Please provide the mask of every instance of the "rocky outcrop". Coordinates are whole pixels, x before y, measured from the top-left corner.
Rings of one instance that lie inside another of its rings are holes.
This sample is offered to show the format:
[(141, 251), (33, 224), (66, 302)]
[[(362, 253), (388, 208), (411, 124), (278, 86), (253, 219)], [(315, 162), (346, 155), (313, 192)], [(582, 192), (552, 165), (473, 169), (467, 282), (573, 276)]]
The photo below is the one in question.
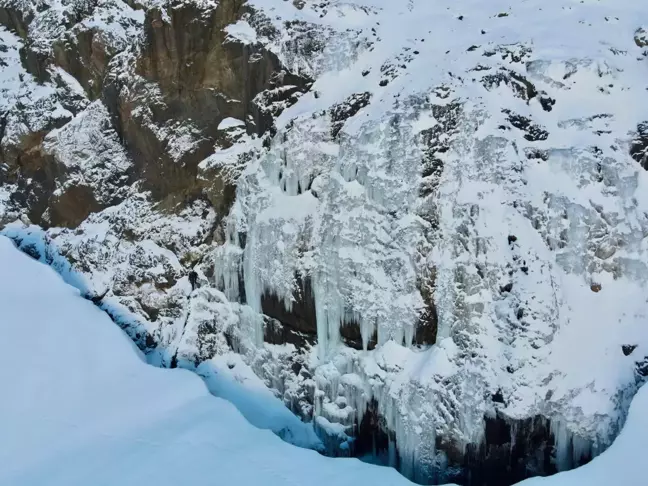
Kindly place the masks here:
[[(133, 165), (127, 178), (113, 173), (110, 180), (121, 183), (120, 193), (135, 179), (168, 209), (180, 208), (197, 198), (206, 197), (220, 214), (226, 214), (233, 200), (234, 187), (229, 177), (220, 176), (214, 167), (199, 176), (198, 164), (220, 146), (225, 145), (219, 125), (226, 118), (242, 120), (251, 134), (261, 135), (271, 128), (272, 120), (307, 87), (307, 79), (286, 73), (275, 55), (260, 45), (243, 43), (228, 35), (226, 27), (252, 12), (239, 1), (200, 5), (184, 2), (135, 12), (118, 0), (100, 5), (62, 7), (56, 3), (44, 11), (29, 10), (23, 15), (11, 1), (2, 11), (0, 22), (20, 34), (25, 41), (20, 53), (26, 76), (32, 74), (38, 82), (54, 83), (53, 74), (59, 68), (75, 79), (90, 100), (100, 100), (109, 109), (111, 122)], [(70, 176), (39, 148), (48, 132), (65, 125), (78, 110), (69, 115), (35, 130), (30, 127), (21, 140), (4, 148), (4, 157), (14, 166), (18, 157), (26, 162), (20, 175), (7, 180), (16, 184), (25, 179), (38, 182), (31, 190), (33, 202), (28, 200), (30, 220), (46, 225), (76, 226), (91, 213), (118, 202), (121, 197), (105, 202), (92, 185), (76, 186), (69, 193), (52, 195)], [(50, 30), (42, 31), (29, 27), (32, 22), (39, 25), (51, 22)], [(116, 9), (127, 9), (126, 15), (116, 15)], [(41, 217), (49, 206), (51, 219)]]
[(648, 170), (648, 121), (638, 124), (636, 134), (631, 142), (630, 155), (646, 170)]
[(129, 187), (133, 181), (133, 167), (118, 139), (116, 132), (112, 129), (107, 111), (101, 102), (97, 101), (91, 104), (63, 127), (48, 133), (43, 142), (43, 151), (57, 168), (56, 186), (43, 219), (53, 226), (74, 228), (81, 224), (90, 214), (120, 203), (129, 195)]
[(641, 48), (646, 47), (648, 47), (648, 31), (644, 28), (639, 28), (635, 33), (634, 39), (637, 46)]
[[(130, 155), (137, 165), (146, 188), (158, 199), (172, 199), (177, 202), (195, 197), (207, 189), (211, 194), (211, 202), (223, 215), (230, 209), (232, 188), (214, 174), (207, 180), (198, 178), (198, 164), (217, 148), (221, 137), (219, 126), (223, 120), (231, 118), (243, 121), (249, 134), (263, 135), (270, 127), (260, 112), (267, 107), (267, 95), (289, 84), (290, 91), (279, 98), (286, 106), (295, 101), (293, 94), (305, 89), (306, 81), (285, 72), (276, 56), (260, 45), (243, 43), (229, 36), (226, 28), (251, 12), (239, 1), (228, 1), (204, 7), (189, 2), (179, 2), (164, 9), (147, 10), (143, 26), (143, 41), (135, 59), (127, 57), (116, 61), (108, 77), (104, 95), (118, 132)], [(215, 196), (220, 191), (208, 190), (215, 185), (223, 186), (220, 197)], [(132, 76), (122, 76), (126, 69)]]
[(15, 32), (23, 39), (27, 38), (28, 32), (28, 26), (34, 15), (32, 9), (25, 5), (21, 5), (16, 2), (4, 2), (0, 7), (0, 24)]
[(104, 79), (106, 74), (109, 61), (117, 52), (117, 46), (110, 45), (100, 29), (78, 27), (65, 33), (63, 37), (55, 41), (52, 46), (53, 63), (72, 75), (84, 89), (91, 100), (97, 99), (101, 97)]
[(87, 102), (76, 90), (73, 81), (56, 73), (50, 84), (41, 87), (31, 81), (31, 76), (22, 68), (19, 52), (19, 46), (12, 35), (5, 32), (1, 40), (0, 54), (6, 74), (3, 81), (5, 86), (9, 86), (11, 97), (4, 99), (1, 108), (2, 122), (0, 126), (0, 164), (4, 167), (3, 174), (4, 182), (17, 186), (11, 197), (11, 204), (16, 208), (21, 208), (31, 221), (41, 222), (56, 188), (55, 180), (61, 175), (61, 169), (47, 153), (44, 147), (47, 134), (65, 125), (86, 106)]

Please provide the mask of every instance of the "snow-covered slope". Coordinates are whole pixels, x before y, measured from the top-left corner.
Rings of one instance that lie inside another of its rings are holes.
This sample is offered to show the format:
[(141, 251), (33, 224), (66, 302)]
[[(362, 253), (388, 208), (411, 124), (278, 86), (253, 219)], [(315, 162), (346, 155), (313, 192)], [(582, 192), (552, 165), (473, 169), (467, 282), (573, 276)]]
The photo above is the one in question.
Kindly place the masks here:
[(106, 314), (79, 296), (78, 291), (64, 283), (52, 269), (19, 252), (7, 238), (0, 237), (0, 339), (4, 350), (0, 355), (0, 437), (0, 484), (8, 486), (143, 485), (301, 485), (356, 485), (365, 481), (375, 485), (402, 485), (411, 484), (394, 470), (368, 465), (354, 459), (336, 460), (287, 444), (270, 432), (258, 429), (249, 424), (229, 402), (211, 395), (197, 376), (185, 370), (162, 370), (148, 365), (139, 351)]
[[(604, 450), (618, 434), (633, 396), (648, 374), (648, 78), (647, 3), (628, 0), (429, 1), (183, 0), (72, 2), (41, 0), (37, 9), (20, 0), (0, 0), (0, 21), (15, 33), (3, 32), (2, 147), (0, 173), (0, 224), (13, 221), (2, 230), (26, 251), (55, 266), (88, 297), (110, 313), (155, 365), (195, 369), (208, 380), (215, 370), (258, 388), (260, 383), (305, 421), (313, 423), (329, 454), (373, 454), (418, 482), (507, 483), (576, 466)], [(305, 445), (302, 432), (285, 438)]]

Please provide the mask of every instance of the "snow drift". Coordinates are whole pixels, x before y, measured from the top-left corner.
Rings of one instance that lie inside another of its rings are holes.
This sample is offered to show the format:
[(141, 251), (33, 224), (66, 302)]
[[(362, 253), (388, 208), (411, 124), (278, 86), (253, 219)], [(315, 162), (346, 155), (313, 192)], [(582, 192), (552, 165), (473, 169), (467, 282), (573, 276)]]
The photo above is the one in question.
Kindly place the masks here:
[(64, 283), (52, 269), (19, 252), (7, 238), (0, 236), (0, 341), (4, 344), (0, 357), (0, 435), (3, 439), (0, 449), (0, 484), (8, 486), (154, 485), (203, 484), (276, 485), (301, 484), (332, 485), (356, 485), (366, 481), (376, 485), (405, 485), (410, 483), (395, 471), (365, 464), (356, 459), (336, 460), (287, 444), (272, 433), (251, 426), (229, 402), (211, 395), (196, 374), (182, 370), (163, 370), (146, 364), (140, 352), (107, 315), (79, 295), (78, 291)]

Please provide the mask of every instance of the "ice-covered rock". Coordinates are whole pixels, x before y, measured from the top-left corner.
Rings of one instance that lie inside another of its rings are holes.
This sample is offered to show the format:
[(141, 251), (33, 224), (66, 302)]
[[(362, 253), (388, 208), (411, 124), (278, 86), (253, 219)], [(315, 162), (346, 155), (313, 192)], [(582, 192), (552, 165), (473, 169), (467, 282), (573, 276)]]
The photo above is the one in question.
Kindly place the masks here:
[[(2, 114), (0, 224), (24, 217), (3, 230), (26, 250), (50, 262), (114, 317), (155, 363), (201, 370), (202, 363), (233, 360), (252, 371), (289, 409), (314, 425), (331, 455), (372, 454), (419, 482), (505, 483), (576, 466), (606, 449), (621, 428), (632, 396), (648, 374), (648, 303), (645, 296), (648, 271), (648, 164), (646, 60), (636, 19), (647, 15), (646, 7), (630, 0), (575, 3), (566, 0), (534, 1), (512, 6), (503, 1), (384, 2), (178, 1), (114, 2), (79, 10), (67, 3), (43, 0), (44, 9), (18, 9), (18, 0), (4, 1), (0, 21), (20, 37), (3, 31)], [(27, 220), (43, 225), (68, 226), (39, 230)], [(39, 62), (20, 60), (19, 48)], [(70, 215), (65, 198), (78, 202)], [(86, 187), (93, 197), (73, 196)], [(81, 66), (70, 62), (80, 52)]]

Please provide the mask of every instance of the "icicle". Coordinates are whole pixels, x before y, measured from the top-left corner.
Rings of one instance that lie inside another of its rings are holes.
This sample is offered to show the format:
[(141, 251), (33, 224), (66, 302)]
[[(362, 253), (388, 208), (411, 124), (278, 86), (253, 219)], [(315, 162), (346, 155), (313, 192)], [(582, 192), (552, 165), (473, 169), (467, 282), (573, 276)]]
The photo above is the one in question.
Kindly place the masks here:
[[(262, 315), (254, 311), (247, 306), (239, 306), (239, 319), (240, 325), (243, 330), (240, 336), (245, 337), (249, 336), (251, 339), (251, 344), (257, 348), (262, 348), (264, 345), (264, 320)], [(241, 352), (241, 350), (235, 347), (234, 352)]]
[(592, 442), (577, 435), (572, 435), (572, 463), (573, 467), (577, 467), (583, 464), (584, 461), (590, 459), (593, 455), (593, 451)]
[(404, 345), (409, 349), (413, 346), (412, 345), (414, 337), (414, 326), (412, 325), (406, 325), (405, 328), (405, 335), (404, 337), (405, 341)]
[(242, 270), (243, 250), (229, 242), (216, 250), (214, 270), (214, 276), (217, 287), (222, 288), (223, 292), (229, 301), (234, 302), (238, 302), (240, 297), (239, 292), (240, 279)]
[(369, 342), (375, 331), (376, 327), (375, 322), (360, 318), (360, 323), (361, 321), (360, 327), (361, 331), (363, 351), (367, 351)]
[(255, 251), (255, 243), (254, 238), (256, 237), (257, 225), (248, 237), (249, 240), (244, 253), (244, 284), (246, 295), (246, 302), (253, 310), (259, 313), (261, 312), (261, 303), (262, 291), (257, 272), (260, 262), (257, 262), (257, 255)]
[(337, 285), (331, 285), (329, 281), (330, 276), (322, 272), (318, 272), (313, 279), (313, 288), (316, 311), (316, 315), (318, 336), (318, 354), (320, 359), (324, 360), (331, 350), (337, 347), (340, 341), (340, 327), (343, 321), (344, 311), (344, 302), (339, 296)]
[(229, 301), (234, 302), (238, 302), (240, 298), (240, 280), (242, 275), (243, 251), (240, 246), (238, 227), (239, 222), (238, 219), (240, 208), (235, 204), (231, 214), (227, 217), (225, 227), (225, 244), (215, 249), (214, 260), (214, 275), (216, 286), (221, 289)]
[(397, 449), (396, 445), (392, 439), (390, 437), (388, 444), (388, 466), (396, 468), (397, 464)]
[(554, 438), (554, 458), (556, 467), (558, 471), (564, 471), (572, 469), (582, 464), (583, 461), (591, 457), (593, 451), (592, 442), (577, 435), (570, 431), (564, 422), (555, 419), (551, 421), (550, 431)]

